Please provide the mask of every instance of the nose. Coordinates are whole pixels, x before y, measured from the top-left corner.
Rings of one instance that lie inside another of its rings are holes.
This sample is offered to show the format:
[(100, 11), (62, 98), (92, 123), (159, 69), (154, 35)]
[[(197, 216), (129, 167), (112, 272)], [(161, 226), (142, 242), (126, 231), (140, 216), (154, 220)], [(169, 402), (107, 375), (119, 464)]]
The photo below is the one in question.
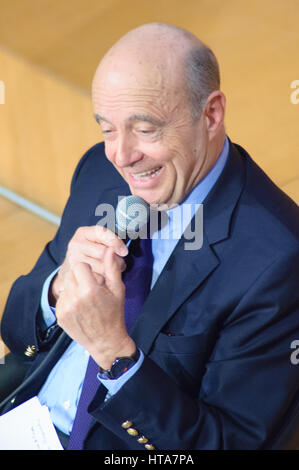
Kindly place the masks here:
[(114, 162), (119, 168), (123, 168), (131, 165), (142, 158), (142, 153), (138, 150), (137, 145), (133, 137), (128, 135), (124, 136), (119, 136), (117, 140), (115, 149), (114, 158)]

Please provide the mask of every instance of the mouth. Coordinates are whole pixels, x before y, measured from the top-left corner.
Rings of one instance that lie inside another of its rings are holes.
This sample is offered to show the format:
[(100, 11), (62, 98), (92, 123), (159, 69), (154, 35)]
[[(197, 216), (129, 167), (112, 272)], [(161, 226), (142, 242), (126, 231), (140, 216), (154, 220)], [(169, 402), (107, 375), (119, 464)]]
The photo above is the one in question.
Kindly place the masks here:
[(160, 172), (162, 168), (163, 167), (159, 166), (149, 170), (138, 173), (130, 173), (130, 176), (136, 181), (147, 181), (156, 177)]

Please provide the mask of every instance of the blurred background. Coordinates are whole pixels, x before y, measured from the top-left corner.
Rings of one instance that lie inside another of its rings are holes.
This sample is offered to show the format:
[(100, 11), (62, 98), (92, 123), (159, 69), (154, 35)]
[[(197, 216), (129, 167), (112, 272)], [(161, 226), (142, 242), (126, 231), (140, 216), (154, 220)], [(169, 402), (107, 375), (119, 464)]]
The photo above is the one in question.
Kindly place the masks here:
[[(98, 125), (94, 121), (90, 97), (90, 88), (94, 72), (102, 56), (124, 33), (137, 26), (152, 21), (168, 22), (188, 29), (209, 45), (218, 57), (221, 71), (222, 89), (227, 98), (226, 132), (233, 141), (242, 145), (277, 184), (298, 203), (299, 199), (299, 94), (294, 87), (299, 88), (299, 0), (154, 0), (142, 2), (135, 0), (0, 0), (0, 183), (1, 187), (0, 206), (0, 319), (11, 284), (17, 277), (30, 271), (46, 242), (52, 238), (67, 198), (72, 174), (79, 159), (88, 148), (102, 139)], [(48, 220), (13, 202), (18, 195), (50, 213)]]

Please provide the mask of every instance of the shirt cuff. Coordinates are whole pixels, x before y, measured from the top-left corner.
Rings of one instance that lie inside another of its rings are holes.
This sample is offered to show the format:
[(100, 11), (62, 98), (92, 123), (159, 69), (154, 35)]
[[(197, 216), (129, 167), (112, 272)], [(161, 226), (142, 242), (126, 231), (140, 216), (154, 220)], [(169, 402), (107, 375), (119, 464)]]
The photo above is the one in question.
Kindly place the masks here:
[(98, 380), (103, 384), (108, 391), (106, 396), (105, 401), (112, 396), (116, 394), (127, 381), (138, 371), (142, 364), (144, 359), (144, 355), (142, 351), (140, 349), (140, 356), (137, 362), (126, 372), (116, 379), (104, 379), (97, 375)]
[(43, 319), (47, 328), (51, 326), (56, 322), (55, 309), (49, 305), (48, 295), (49, 293), (49, 288), (52, 280), (59, 270), (60, 266), (49, 275), (44, 283), (42, 290), (41, 299), (41, 304), (40, 302)]

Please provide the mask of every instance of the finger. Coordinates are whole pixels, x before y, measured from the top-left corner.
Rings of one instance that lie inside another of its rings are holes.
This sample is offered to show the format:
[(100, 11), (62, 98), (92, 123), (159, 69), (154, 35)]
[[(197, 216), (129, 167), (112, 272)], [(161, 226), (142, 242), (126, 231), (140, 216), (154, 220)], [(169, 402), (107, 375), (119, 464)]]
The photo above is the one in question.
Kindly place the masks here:
[[(93, 272), (102, 275), (106, 274), (105, 273), (104, 262), (104, 258), (107, 247), (105, 247), (105, 248), (102, 259), (98, 260), (94, 258), (86, 256), (82, 257), (83, 258), (79, 261), (81, 262), (89, 264)], [(116, 261), (122, 273), (126, 268), (126, 264), (123, 258), (115, 254), (114, 254)]]
[(60, 286), (60, 293), (63, 294), (68, 291), (74, 289), (76, 289), (78, 286), (76, 278), (73, 273), (72, 270), (70, 270), (65, 273), (62, 286)]
[(68, 304), (69, 299), (74, 298), (74, 294), (78, 289), (78, 285), (75, 277), (72, 271), (68, 271), (64, 277), (63, 282), (59, 288), (60, 290), (56, 305), (56, 315), (59, 325), (61, 321), (61, 314), (65, 309)]
[[(98, 243), (87, 242), (82, 249), (84, 257), (80, 261), (86, 262), (90, 264), (95, 272), (101, 273), (101, 264), (96, 263), (98, 261), (102, 262), (104, 258), (107, 247), (108, 246)], [(123, 272), (126, 268), (126, 264), (123, 258), (116, 253), (116, 260)], [(98, 265), (98, 270), (97, 268)]]
[(122, 281), (122, 277), (120, 268), (116, 261), (115, 256), (112, 249), (108, 248), (105, 254), (104, 262), (105, 272), (105, 282), (107, 287), (111, 292), (115, 294), (119, 294), (123, 289), (124, 285)]
[(73, 275), (76, 281), (78, 288), (83, 289), (89, 289), (89, 287), (94, 285), (96, 284), (96, 280), (91, 268), (89, 264), (80, 262), (75, 265), (72, 270)]
[(120, 256), (126, 256), (128, 253), (128, 249), (125, 244), (115, 233), (108, 229), (99, 225), (88, 227), (84, 227), (85, 231), (85, 235), (86, 239), (92, 242), (101, 243), (109, 247), (112, 247), (116, 254)]
[(95, 243), (88, 240), (83, 243), (82, 249), (82, 253), (87, 257), (89, 257), (100, 260), (104, 258), (105, 251), (106, 247), (104, 244), (100, 243)]
[(93, 275), (98, 285), (103, 286), (105, 283), (105, 279), (103, 275), (98, 274), (94, 272), (93, 271)]

